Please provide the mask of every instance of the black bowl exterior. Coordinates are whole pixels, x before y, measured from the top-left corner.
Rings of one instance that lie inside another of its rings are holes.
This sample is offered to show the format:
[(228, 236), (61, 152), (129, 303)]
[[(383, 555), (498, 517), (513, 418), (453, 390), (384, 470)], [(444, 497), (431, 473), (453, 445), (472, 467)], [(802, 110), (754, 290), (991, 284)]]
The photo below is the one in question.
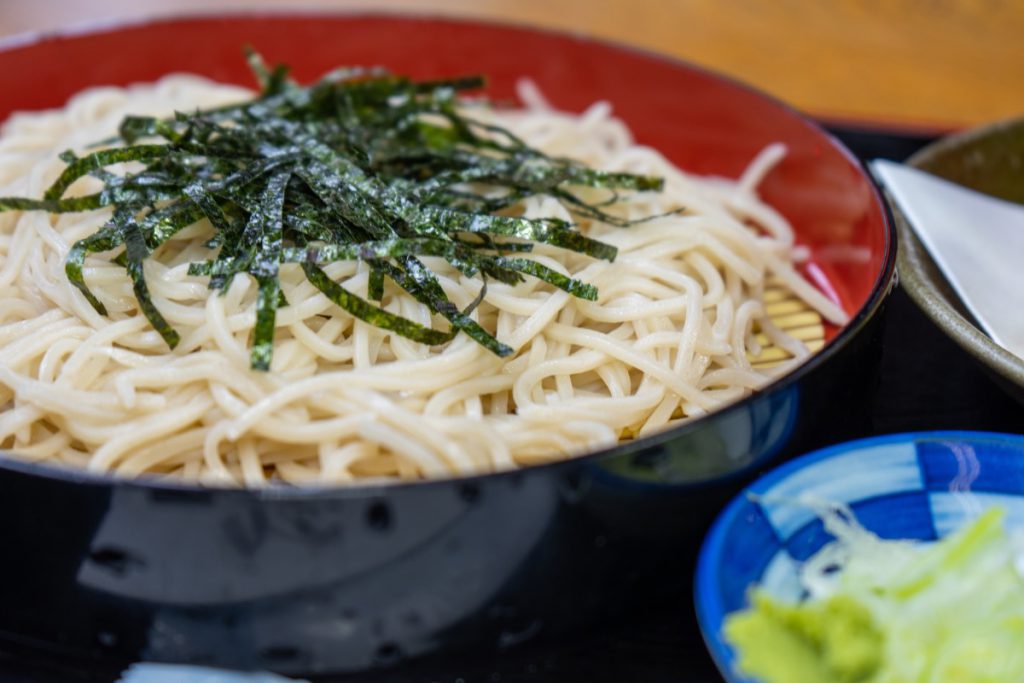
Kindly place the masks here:
[(870, 308), (819, 357), (790, 377), (742, 402), (679, 429), (589, 456), (514, 472), (449, 481), (347, 490), (204, 490), (112, 480), (64, 472), (41, 476), (37, 467), (8, 460), (0, 470), (0, 531), (4, 559), (0, 566), (0, 641), (64, 657), (114, 661), (147, 660), (267, 669), (296, 674), (362, 670), (432, 653), (500, 650), (534, 638), (556, 636), (629, 609), (684, 597), (696, 546), (714, 514), (750, 477), (785, 457), (865, 432), (877, 372), (884, 297), (892, 286), (891, 265)]

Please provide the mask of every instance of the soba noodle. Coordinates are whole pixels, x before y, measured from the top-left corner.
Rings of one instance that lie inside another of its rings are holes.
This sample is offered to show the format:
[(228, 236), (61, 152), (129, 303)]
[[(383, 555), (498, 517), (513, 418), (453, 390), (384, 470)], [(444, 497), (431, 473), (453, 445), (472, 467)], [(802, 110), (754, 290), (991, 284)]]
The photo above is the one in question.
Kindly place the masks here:
[[(0, 213), (0, 446), (21, 458), (131, 477), (144, 474), (177, 477), (209, 484), (260, 486), (275, 480), (301, 484), (440, 477), (514, 468), (577, 454), (668, 427), (741, 398), (807, 356), (807, 348), (771, 324), (762, 298), (768, 278), (777, 278), (831, 322), (843, 322), (843, 311), (797, 274), (793, 232), (782, 216), (758, 198), (755, 188), (785, 151), (770, 145), (737, 181), (689, 176), (675, 168), (654, 150), (633, 144), (628, 129), (600, 102), (578, 116), (553, 111), (533, 88), (525, 87), (526, 110), (484, 113), (548, 154), (572, 157), (597, 168), (664, 176), (665, 192), (627, 196), (610, 210), (635, 219), (685, 207), (685, 212), (619, 228), (582, 220), (581, 229), (620, 250), (614, 263), (539, 244), (529, 257), (599, 287), (599, 302), (584, 302), (533, 278), (514, 286), (493, 282), (473, 317), (517, 352), (503, 360), (462, 334), (442, 347), (426, 347), (353, 318), (312, 287), (295, 264), (281, 266), (282, 288), (290, 305), (278, 310), (272, 371), (251, 371), (248, 351), (254, 324), (256, 288), (248, 276), (237, 276), (225, 296), (211, 295), (204, 278), (188, 276), (187, 263), (210, 257), (203, 240), (210, 227), (201, 223), (177, 234), (145, 268), (154, 302), (183, 339), (173, 352), (140, 314), (125, 270), (103, 255), (86, 260), (85, 279), (110, 313), (100, 316), (64, 276), (68, 246), (99, 229), (110, 210), (58, 215), (35, 212)], [(153, 85), (87, 90), (58, 111), (15, 115), (0, 138), (0, 195), (39, 196), (64, 167), (55, 155), (66, 148), (81, 149), (112, 134), (125, 114), (160, 114), (235, 102), (247, 92), (191, 77), (172, 75)], [(477, 297), (481, 281), (465, 277), (441, 259), (423, 259), (438, 273), (447, 296), (462, 309)], [(365, 297), (369, 271), (358, 261), (325, 265), (332, 279)], [(397, 289), (387, 289), (384, 308), (428, 326), (430, 310)], [(790, 360), (767, 371), (751, 366), (758, 332), (786, 351)], [(521, 209), (527, 217), (574, 218), (557, 199), (530, 198)], [(70, 194), (96, 192), (98, 179), (82, 178)]]

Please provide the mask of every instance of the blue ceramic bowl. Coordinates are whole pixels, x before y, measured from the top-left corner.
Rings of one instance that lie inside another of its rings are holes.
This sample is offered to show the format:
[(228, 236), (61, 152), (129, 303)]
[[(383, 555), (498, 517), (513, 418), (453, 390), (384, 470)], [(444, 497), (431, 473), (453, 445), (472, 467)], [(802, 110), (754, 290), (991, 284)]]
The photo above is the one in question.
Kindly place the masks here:
[(1024, 526), (1024, 436), (989, 433), (952, 431), (903, 434), (863, 439), (820, 450), (784, 464), (755, 482), (725, 508), (707, 535), (698, 560), (695, 587), (696, 614), (706, 643), (724, 677), (731, 683), (757, 683), (735, 671), (733, 652), (722, 636), (722, 625), (727, 614), (746, 607), (748, 588), (757, 583), (778, 598), (798, 600), (802, 594), (797, 572), (800, 564), (832, 539), (815, 514), (804, 506), (771, 501), (792, 500), (802, 494), (849, 505), (863, 526), (884, 538), (905, 538), (931, 541), (950, 533), (990, 506), (999, 505), (1007, 510), (1007, 523), (1013, 526)]

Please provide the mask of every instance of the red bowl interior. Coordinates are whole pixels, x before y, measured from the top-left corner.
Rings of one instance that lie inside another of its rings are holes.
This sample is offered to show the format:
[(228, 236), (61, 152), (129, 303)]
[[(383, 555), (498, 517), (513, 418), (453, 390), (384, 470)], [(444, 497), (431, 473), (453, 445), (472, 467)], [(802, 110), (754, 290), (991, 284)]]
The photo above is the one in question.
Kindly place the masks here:
[(857, 161), (827, 135), (791, 109), (743, 85), (687, 64), (639, 51), (576, 36), (520, 27), (447, 19), (370, 15), (232, 15), (158, 21), (15, 42), (0, 52), (0, 70), (6, 87), (0, 88), (0, 121), (13, 111), (61, 106), (74, 92), (89, 86), (149, 81), (172, 71), (193, 72), (226, 82), (252, 83), (241, 49), (251, 44), (270, 62), (286, 62), (300, 81), (308, 81), (339, 65), (380, 65), (420, 78), (482, 72), (489, 77), (491, 97), (511, 98), (517, 78), (531, 77), (556, 106), (579, 111), (598, 99), (608, 100), (641, 142), (656, 147), (680, 167), (694, 172), (736, 176), (762, 147), (774, 141), (786, 143), (790, 153), (761, 186), (762, 195), (794, 223), (800, 242), (811, 248), (812, 259), (806, 273), (854, 315), (869, 299), (890, 256), (889, 229), (880, 198)]

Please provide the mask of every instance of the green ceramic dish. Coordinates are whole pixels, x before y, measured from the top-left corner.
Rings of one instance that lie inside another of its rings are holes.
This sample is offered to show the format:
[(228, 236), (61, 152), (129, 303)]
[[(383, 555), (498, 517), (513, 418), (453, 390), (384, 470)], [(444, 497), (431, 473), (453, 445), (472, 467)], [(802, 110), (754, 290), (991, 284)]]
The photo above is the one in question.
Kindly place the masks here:
[[(899, 241), (897, 268), (901, 284), (929, 318), (989, 371), (1000, 385), (1024, 405), (1024, 361), (996, 344), (978, 328), (922, 244), (913, 233), (903, 215), (893, 206)], [(1024, 117), (998, 123), (945, 138), (924, 148), (909, 159), (908, 164), (963, 185), (994, 196), (1024, 204)]]

